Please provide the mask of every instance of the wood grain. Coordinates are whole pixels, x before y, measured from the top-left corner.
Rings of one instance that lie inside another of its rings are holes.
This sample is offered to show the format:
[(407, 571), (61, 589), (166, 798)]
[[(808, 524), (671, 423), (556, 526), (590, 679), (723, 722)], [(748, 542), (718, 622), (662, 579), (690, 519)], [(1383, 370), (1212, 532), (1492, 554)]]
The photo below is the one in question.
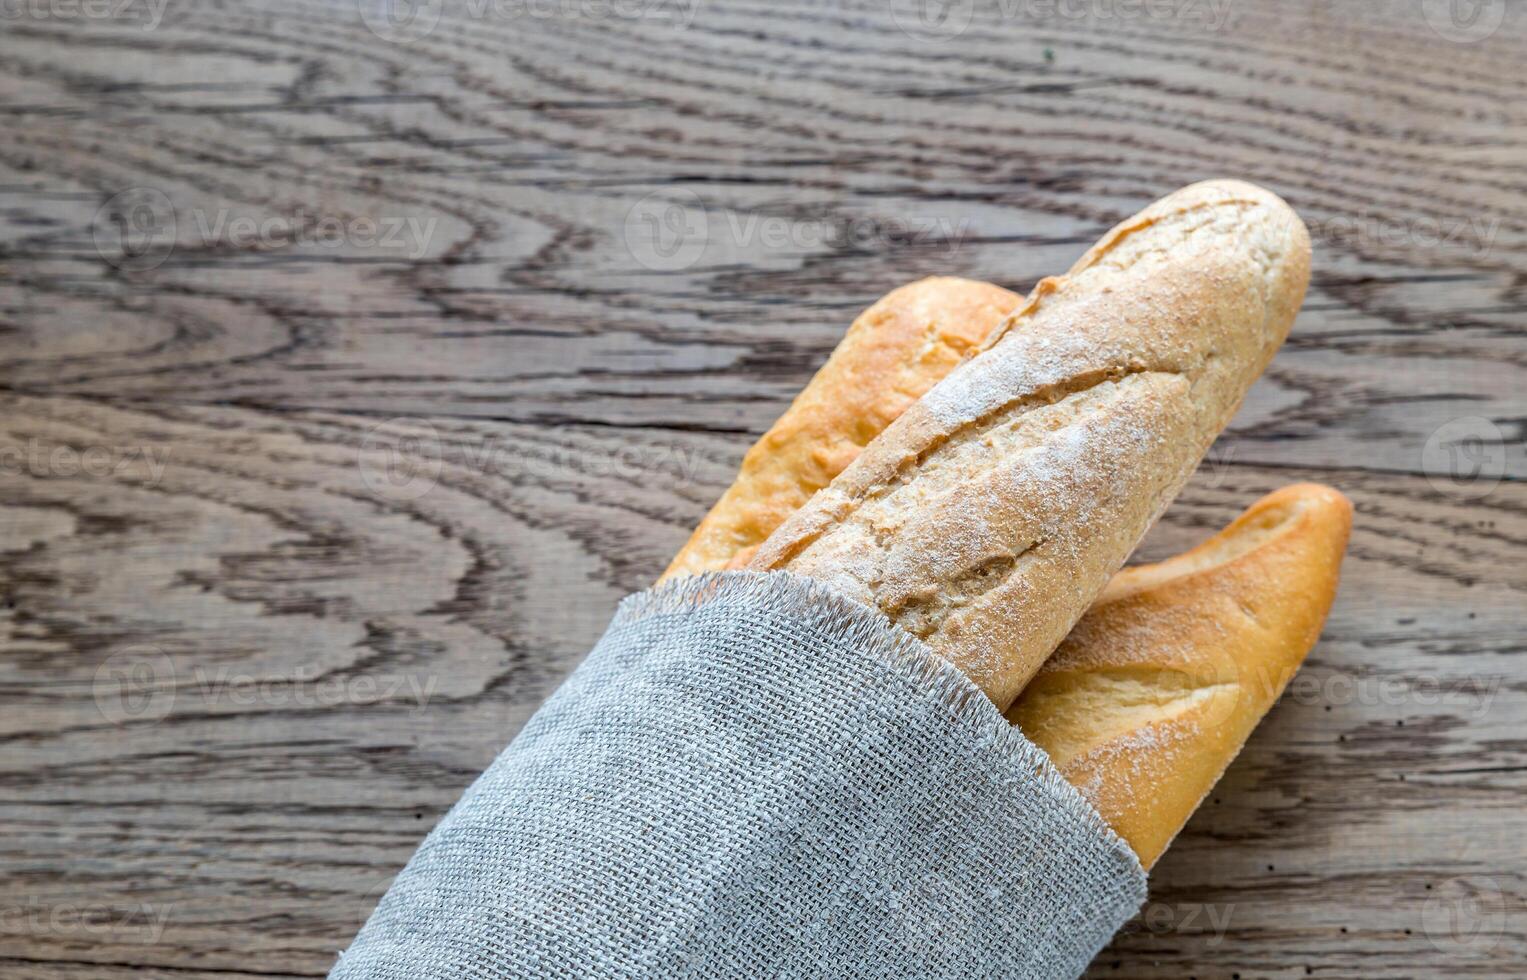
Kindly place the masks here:
[(910, 5), (653, 1), (626, 5), (462, 1), (395, 30), (353, 0), (132, 2), (105, 17), (65, 3), (7, 7), (0, 43), (0, 724), (0, 975), (20, 977), (321, 977), (419, 839), (597, 637), (619, 596), (649, 583), (857, 311), (897, 283), (935, 272), (986, 278), (1017, 290), (1067, 266), (1109, 224), (1189, 180), (1227, 174), (1266, 183), (1304, 214), (1316, 240), (1315, 281), (1291, 340), (1141, 556), (1157, 558), (1205, 536), (1261, 493), (1297, 479), (1324, 480), (1353, 496), (1358, 516), (1340, 600), (1310, 664), (1152, 876), (1152, 905), (1093, 965), (1096, 977), (1503, 977), (1519, 971), (1527, 933), (1527, 685), (1521, 627), (1527, 536), (1527, 299), (1527, 10), (1494, 2), (1461, 28), (1432, 0), (1325, 3), (950, 3), (945, 21), (921, 23)]

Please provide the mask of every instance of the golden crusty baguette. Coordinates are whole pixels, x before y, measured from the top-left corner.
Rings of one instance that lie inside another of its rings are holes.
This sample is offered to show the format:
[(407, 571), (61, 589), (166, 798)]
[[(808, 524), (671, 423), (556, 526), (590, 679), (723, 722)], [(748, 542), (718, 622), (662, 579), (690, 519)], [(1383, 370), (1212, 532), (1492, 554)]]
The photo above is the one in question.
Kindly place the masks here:
[(857, 459), (774, 532), (759, 549), (749, 567), (790, 570), (875, 607), (961, 669), (1004, 709), (1076, 622), (1180, 488), (1283, 340), (1303, 298), (1309, 271), (1309, 239), (1303, 225), (1281, 198), (1239, 181), (1209, 181), (1175, 192), (1110, 230), (1063, 278), (1042, 280), (1024, 305), (988, 338), (985, 351), (963, 363), (902, 414)]
[(708, 513), (660, 579), (741, 566), (786, 518), (841, 472), (875, 436), (977, 347), (1023, 299), (1018, 295), (993, 284), (954, 277), (932, 277), (896, 288), (859, 315), (826, 363), (786, 411), (746, 454), (735, 482)]
[(1006, 716), (1049, 755), (1064, 777), (1083, 793), (1149, 869), (1160, 856), (1226, 768), (1316, 642), (1332, 602), (1351, 523), (1351, 503), (1330, 487), (1299, 483), (1261, 498), (1226, 528), (1196, 548), (1165, 561), (1121, 570), (1023, 691)]

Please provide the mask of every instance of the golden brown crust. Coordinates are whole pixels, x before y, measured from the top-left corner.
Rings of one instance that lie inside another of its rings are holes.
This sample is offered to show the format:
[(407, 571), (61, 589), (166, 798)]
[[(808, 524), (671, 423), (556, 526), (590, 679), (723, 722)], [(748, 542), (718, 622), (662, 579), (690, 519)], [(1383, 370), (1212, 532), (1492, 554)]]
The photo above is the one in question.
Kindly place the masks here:
[(1150, 868), (1218, 779), (1315, 643), (1334, 597), (1351, 522), (1351, 503), (1330, 487), (1300, 483), (1261, 498), (1220, 533), (1190, 551), (1163, 562), (1121, 570), (1025, 689), (1006, 716), (1048, 753), (1066, 779), (1076, 785)]
[(777, 422), (746, 454), (735, 482), (712, 508), (661, 578), (741, 566), (779, 525), (858, 456), (862, 448), (974, 349), (1022, 300), (1018, 295), (990, 283), (936, 276), (892, 290), (857, 318), (830, 358)]
[(1184, 482), (1282, 341), (1302, 300), (1309, 269), (1309, 236), (1288, 206), (1266, 190), (1236, 181), (1210, 181), (1171, 194), (1112, 230), (1062, 278), (1044, 280), (977, 357), (962, 364), (885, 430), (845, 471), (772, 534), (751, 561), (754, 568), (785, 569), (820, 580), (881, 610), (961, 668), (1004, 708), (1070, 629)]

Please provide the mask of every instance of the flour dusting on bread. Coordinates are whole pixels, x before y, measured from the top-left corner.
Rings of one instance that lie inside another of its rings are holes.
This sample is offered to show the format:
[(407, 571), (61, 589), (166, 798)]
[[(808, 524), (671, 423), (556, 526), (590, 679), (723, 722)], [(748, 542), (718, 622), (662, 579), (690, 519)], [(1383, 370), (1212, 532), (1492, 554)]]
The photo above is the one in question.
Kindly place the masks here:
[(1281, 692), (1316, 639), (1334, 597), (1351, 520), (1351, 504), (1329, 487), (1303, 484), (1283, 488), (1257, 501), (1226, 529), (1190, 551), (1157, 564), (1132, 567), (1119, 573), (1008, 710), (1007, 717), (1050, 756), (1067, 780), (1077, 786), (1149, 868), (1188, 819)]
[(1287, 333), (1308, 280), (1308, 236), (1298, 219), (1278, 197), (1245, 183), (1215, 180), (1183, 189), (1115, 227), (1062, 278), (1044, 280), (976, 355), (935, 386), (867, 447), (858, 459), (765, 541), (753, 559), (755, 569), (783, 568), (821, 580), (879, 608), (963, 669), (1003, 708), (1065, 635), (1194, 469)]

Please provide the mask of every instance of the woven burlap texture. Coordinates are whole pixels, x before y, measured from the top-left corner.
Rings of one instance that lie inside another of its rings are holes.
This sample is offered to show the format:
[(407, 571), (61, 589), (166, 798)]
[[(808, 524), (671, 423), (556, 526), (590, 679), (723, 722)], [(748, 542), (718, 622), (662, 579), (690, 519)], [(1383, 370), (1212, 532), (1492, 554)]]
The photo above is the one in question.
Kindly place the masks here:
[(424, 841), (330, 975), (333, 980), (497, 980), (501, 978), (959, 978), (1076, 976), (1145, 899), (1145, 875), (1131, 851), (1051, 764), (961, 673), (875, 611), (789, 574), (737, 572), (683, 580), (625, 599), (603, 639)]

